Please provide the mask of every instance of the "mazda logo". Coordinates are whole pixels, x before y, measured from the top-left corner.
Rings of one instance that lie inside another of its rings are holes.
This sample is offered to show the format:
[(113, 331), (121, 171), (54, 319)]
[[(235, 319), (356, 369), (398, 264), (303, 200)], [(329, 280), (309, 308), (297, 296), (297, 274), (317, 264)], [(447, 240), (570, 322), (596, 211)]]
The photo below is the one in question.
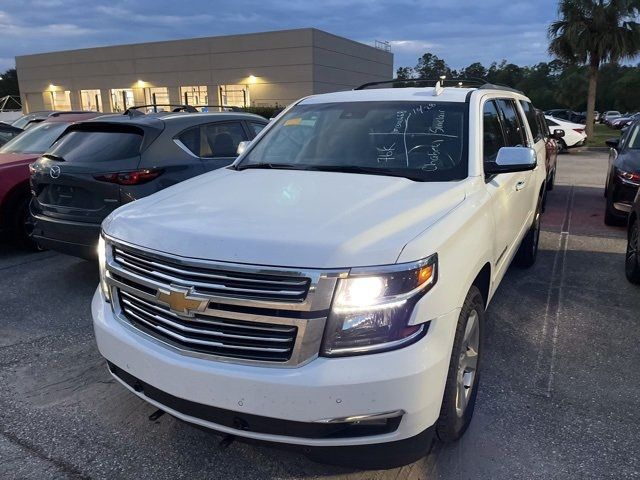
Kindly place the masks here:
[(54, 179), (60, 178), (59, 177), (61, 173), (61, 170), (59, 166), (52, 166), (49, 173), (51, 178)]

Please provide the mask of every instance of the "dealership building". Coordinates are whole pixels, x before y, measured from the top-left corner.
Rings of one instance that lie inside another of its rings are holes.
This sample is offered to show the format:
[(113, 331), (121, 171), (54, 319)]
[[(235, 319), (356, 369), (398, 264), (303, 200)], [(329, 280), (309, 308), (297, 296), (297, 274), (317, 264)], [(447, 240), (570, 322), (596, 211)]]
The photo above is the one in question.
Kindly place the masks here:
[(350, 89), (363, 83), (391, 79), (393, 75), (393, 55), (386, 44), (377, 42), (374, 47), (312, 28), (301, 29), (102, 47), (18, 56), (16, 63), (24, 112), (50, 110), (97, 110), (107, 112), (121, 112), (132, 106), (159, 104), (219, 105), (244, 107), (281, 106), (307, 95)]

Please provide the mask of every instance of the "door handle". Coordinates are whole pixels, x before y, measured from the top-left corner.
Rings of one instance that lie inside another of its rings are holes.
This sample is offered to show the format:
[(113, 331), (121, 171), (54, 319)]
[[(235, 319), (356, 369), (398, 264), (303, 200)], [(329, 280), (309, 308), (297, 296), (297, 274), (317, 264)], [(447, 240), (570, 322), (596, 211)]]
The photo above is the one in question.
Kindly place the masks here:
[(519, 181), (516, 183), (515, 190), (518, 191), (522, 190), (525, 186), (526, 182), (524, 181)]

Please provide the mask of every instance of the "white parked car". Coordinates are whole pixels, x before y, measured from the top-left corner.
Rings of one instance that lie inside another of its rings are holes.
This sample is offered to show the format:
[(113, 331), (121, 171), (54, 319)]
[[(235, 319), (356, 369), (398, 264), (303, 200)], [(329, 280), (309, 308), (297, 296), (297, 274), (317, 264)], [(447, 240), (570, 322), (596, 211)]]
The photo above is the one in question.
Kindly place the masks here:
[(485, 310), (513, 259), (525, 268), (536, 261), (545, 178), (545, 143), (532, 105), (524, 95), (494, 86), (475, 88), (372, 88), (312, 96), (295, 103), (264, 129), (231, 167), (205, 174), (118, 209), (105, 220), (99, 250), (102, 280), (92, 304), (96, 340), (113, 376), (134, 394), (179, 419), (233, 435), (303, 446), (310, 456), (326, 461), (383, 468), (408, 463), (426, 454), (435, 435), (443, 441), (455, 441), (466, 431), (474, 411), (483, 354)]
[(583, 146), (586, 142), (587, 138), (585, 125), (569, 122), (549, 116), (545, 116), (548, 125), (550, 130), (553, 131), (557, 129), (564, 131), (564, 137), (559, 138), (558, 142), (562, 150), (579, 147)]
[(606, 124), (608, 125), (614, 120), (617, 118), (621, 117), (623, 115), (618, 111), (607, 111), (602, 114), (601, 118), (601, 122)]

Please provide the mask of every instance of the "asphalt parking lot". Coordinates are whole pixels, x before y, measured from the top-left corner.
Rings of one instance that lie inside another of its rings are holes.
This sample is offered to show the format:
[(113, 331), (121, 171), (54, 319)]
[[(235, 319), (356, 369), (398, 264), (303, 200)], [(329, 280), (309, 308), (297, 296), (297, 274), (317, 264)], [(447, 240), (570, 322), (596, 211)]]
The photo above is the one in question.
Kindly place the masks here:
[(377, 472), (356, 472), (314, 463), (299, 454), (265, 444), (221, 443), (222, 436), (194, 428), (165, 415), (153, 422), (147, 418), (156, 410), (132, 395), (110, 377), (94, 343), (89, 304), (97, 283), (97, 268), (88, 262), (48, 252), (33, 254), (0, 242), (0, 478), (140, 478), (291, 479), (312, 478), (385, 479), (640, 478), (640, 367), (640, 289), (624, 279), (625, 229), (606, 227), (603, 222), (604, 202), (602, 191), (606, 169), (606, 153), (574, 152), (560, 156), (556, 190), (549, 194), (538, 262), (531, 270), (510, 269), (489, 309), (486, 348), (476, 415), (463, 441), (451, 446), (437, 445), (426, 459), (400, 469)]

